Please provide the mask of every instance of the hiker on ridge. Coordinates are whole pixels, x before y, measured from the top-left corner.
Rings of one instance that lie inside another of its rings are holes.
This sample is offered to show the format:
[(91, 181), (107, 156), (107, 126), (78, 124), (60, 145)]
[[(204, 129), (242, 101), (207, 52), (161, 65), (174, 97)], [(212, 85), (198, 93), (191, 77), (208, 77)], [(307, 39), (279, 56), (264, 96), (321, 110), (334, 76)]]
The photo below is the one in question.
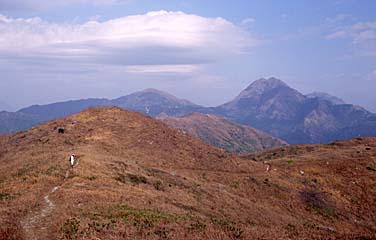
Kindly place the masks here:
[(75, 154), (71, 154), (70, 158), (69, 159), (69, 160), (70, 163), (72, 170), (75, 162)]

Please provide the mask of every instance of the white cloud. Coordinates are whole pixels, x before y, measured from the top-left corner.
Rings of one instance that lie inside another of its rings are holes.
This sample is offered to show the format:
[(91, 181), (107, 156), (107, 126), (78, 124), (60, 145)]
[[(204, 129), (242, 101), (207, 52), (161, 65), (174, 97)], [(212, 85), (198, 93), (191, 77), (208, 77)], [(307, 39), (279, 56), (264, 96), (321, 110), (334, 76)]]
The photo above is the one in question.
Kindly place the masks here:
[(21, 18), (15, 19), (0, 15), (0, 57), (8, 61), (23, 62), (49, 61), (124, 65), (188, 65), (212, 62), (230, 55), (244, 53), (258, 42), (252, 37), (250, 33), (221, 18), (206, 18), (181, 12), (158, 11), (140, 15), (127, 16), (103, 22), (92, 20), (81, 24), (73, 23), (64, 23), (60, 24), (43, 21), (39, 18)]
[(132, 66), (127, 66), (125, 70), (125, 71), (129, 73), (146, 74), (150, 74), (148, 73), (154, 74), (159, 73), (163, 74), (174, 73), (178, 73), (185, 74), (193, 72), (200, 70), (200, 67), (196, 65), (136, 65)]
[(243, 19), (241, 23), (241, 25), (249, 25), (254, 23), (257, 21), (253, 18), (245, 18), (247, 19)]
[(364, 56), (369, 56), (376, 57), (376, 22), (358, 22), (351, 24), (339, 24), (333, 27), (332, 31), (328, 34), (326, 36), (327, 39), (349, 39), (354, 47), (355, 47), (358, 54)]

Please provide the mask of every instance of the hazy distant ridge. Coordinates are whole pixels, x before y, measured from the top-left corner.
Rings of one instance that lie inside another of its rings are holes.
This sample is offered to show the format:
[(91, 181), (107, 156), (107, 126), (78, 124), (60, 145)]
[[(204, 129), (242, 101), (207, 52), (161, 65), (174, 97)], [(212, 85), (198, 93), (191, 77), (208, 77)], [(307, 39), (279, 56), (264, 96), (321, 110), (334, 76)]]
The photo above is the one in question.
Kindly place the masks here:
[(23, 123), (19, 124), (15, 122), (10, 124), (9, 112), (7, 119), (1, 118), (1, 125), (5, 124), (12, 127), (0, 127), (0, 133), (7, 133), (25, 129), (35, 124), (52, 119), (64, 117), (94, 106), (116, 106), (126, 109), (132, 110), (155, 117), (163, 113), (170, 116), (182, 116), (190, 113), (197, 112), (213, 114), (224, 117), (234, 122), (253, 127), (277, 137), (290, 143), (318, 143), (361, 136), (376, 136), (376, 114), (372, 113), (361, 107), (349, 104), (343, 104), (343, 100), (325, 93), (317, 93), (305, 95), (290, 87), (281, 80), (274, 78), (256, 80), (231, 101), (217, 107), (206, 108), (154, 89), (149, 89), (112, 100), (104, 99), (90, 99), (70, 101), (44, 105), (36, 105), (22, 109), (15, 114), (16, 116), (22, 113)]

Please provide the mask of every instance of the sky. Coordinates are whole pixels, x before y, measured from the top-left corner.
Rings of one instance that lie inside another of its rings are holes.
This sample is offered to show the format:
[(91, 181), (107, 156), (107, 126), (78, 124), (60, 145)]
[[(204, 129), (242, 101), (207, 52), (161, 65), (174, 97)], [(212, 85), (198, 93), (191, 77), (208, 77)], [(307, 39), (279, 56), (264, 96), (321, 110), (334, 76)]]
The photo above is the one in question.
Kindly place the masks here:
[(57, 1), (43, 0), (0, 0), (0, 109), (15, 110), (25, 106), (92, 97), (101, 98), (114, 98), (147, 88), (156, 88), (205, 106), (217, 106), (232, 99), (253, 81), (263, 77), (276, 77), (305, 94), (316, 91), (325, 92), (339, 97), (350, 103), (362, 106), (376, 113), (376, 0), (273, 0), (256, 1), (250, 0), (62, 0)]

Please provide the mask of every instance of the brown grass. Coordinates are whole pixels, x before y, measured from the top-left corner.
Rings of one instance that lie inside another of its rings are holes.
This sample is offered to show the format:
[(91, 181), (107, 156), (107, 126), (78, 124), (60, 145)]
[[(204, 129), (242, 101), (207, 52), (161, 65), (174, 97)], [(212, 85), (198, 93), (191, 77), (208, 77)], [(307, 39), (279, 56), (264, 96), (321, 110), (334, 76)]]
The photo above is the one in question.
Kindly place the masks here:
[[(0, 207), (1, 235), (4, 239), (12, 239), (11, 234), (17, 234), (14, 239), (28, 239), (22, 226), (23, 221), (37, 212), (41, 212), (45, 208), (44, 197), (49, 193), (49, 198), (55, 205), (52, 211), (40, 220), (47, 230), (36, 229), (35, 234), (41, 239), (289, 239), (360, 239), (375, 238), (376, 175), (366, 167), (376, 165), (376, 138), (354, 140), (333, 145), (297, 146), (279, 148), (243, 158), (223, 152), (148, 117), (114, 108), (88, 110), (65, 119), (53, 121), (24, 132), (0, 137)], [(67, 179), (63, 178), (69, 166), (68, 159), (72, 149), (79, 156), (79, 163)], [(252, 161), (248, 158), (271, 162), (271, 170), (267, 173), (265, 163)], [(61, 186), (56, 192), (50, 193), (54, 186)], [(64, 133), (58, 133), (58, 127), (64, 127)], [(304, 170), (305, 174), (301, 175), (299, 170)]]

